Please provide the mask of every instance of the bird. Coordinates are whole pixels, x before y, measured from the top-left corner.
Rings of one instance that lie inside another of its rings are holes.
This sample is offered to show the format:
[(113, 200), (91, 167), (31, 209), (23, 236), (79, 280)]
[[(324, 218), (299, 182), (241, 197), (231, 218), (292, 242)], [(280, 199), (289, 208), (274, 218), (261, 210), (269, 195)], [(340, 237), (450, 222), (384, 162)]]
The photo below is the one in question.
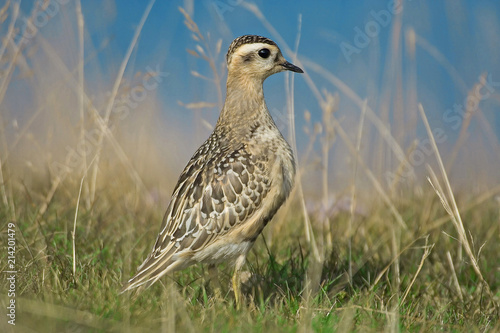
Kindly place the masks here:
[(296, 168), (293, 151), (277, 127), (269, 112), (264, 99), (263, 81), (271, 75), (284, 71), (303, 73), (302, 69), (285, 60), (277, 44), (269, 38), (255, 35), (244, 35), (233, 40), (226, 55), (227, 69), (226, 98), (213, 132), (194, 154), (182, 172), (175, 187), (158, 235), (151, 252), (137, 270), (136, 274), (123, 285), (122, 293), (138, 287), (148, 287), (166, 274), (181, 270), (193, 264), (202, 263), (212, 266), (224, 261), (234, 265), (232, 284), (237, 309), (241, 304), (240, 273), (249, 251), (264, 228), (286, 200), (292, 190)]

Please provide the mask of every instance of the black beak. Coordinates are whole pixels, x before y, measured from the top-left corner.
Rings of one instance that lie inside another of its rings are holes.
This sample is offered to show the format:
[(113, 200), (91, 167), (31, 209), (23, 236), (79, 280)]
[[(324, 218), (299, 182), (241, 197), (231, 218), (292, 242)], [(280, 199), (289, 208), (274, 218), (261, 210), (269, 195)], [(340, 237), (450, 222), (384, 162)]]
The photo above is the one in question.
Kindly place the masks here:
[(287, 61), (286, 61), (280, 65), (286, 69), (287, 70), (288, 70), (299, 73), (303, 73), (303, 70), (297, 66), (296, 66), (292, 64)]

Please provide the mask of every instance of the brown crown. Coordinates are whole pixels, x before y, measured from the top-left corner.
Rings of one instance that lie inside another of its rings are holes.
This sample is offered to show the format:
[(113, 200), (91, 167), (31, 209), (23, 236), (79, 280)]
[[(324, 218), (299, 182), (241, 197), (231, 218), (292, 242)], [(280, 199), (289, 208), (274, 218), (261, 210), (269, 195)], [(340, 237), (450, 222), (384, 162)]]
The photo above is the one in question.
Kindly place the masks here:
[(230, 46), (229, 45), (228, 51), (226, 55), (226, 61), (229, 61), (230, 57), (234, 52), (237, 48), (244, 44), (261, 43), (277, 46), (277, 44), (273, 41), (265, 37), (254, 35), (244, 35), (234, 39)]

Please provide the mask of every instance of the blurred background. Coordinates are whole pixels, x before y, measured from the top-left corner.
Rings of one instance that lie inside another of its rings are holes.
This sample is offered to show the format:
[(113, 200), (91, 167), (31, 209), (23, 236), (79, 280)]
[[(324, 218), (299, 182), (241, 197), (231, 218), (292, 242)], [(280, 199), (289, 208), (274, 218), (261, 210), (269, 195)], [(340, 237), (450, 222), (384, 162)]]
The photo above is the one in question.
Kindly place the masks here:
[[(248, 331), (259, 321), (262, 326), (293, 330), (350, 331), (360, 327), (362, 331), (444, 330), (485, 331), (498, 329), (499, 290), (500, 116), (500, 1), (459, 0), (269, 1), (217, 0), (154, 1), (0, 0), (0, 220), (4, 221), (3, 244), (16, 238), (17, 301), (21, 324), (35, 331), (73, 331), (85, 326), (104, 331), (163, 326), (164, 330), (199, 331), (197, 324), (211, 326), (211, 331)], [(210, 135), (224, 101), (226, 74), (225, 52), (233, 39), (246, 33), (266, 36), (277, 42), (287, 60), (302, 68), (305, 74), (281, 73), (268, 78), (264, 84), (267, 105), (279, 129), (295, 149), (298, 166), (297, 181), (289, 201), (259, 237), (247, 260), (249, 312), (236, 313), (232, 307), (229, 269), (220, 269), (226, 294), (213, 293), (207, 283), (206, 267), (196, 265), (160, 282), (137, 297), (118, 296), (121, 286), (149, 253), (178, 176), (195, 150)], [(9, 282), (3, 278), (0, 289), (8, 290)]]
[(3, 1), (0, 6), (2, 46), (0, 52), (1, 157), (5, 183), (32, 189), (42, 197), (65, 184), (78, 184), (83, 175), (87, 175), (84, 188), (89, 206), (99, 190), (129, 188), (138, 197), (167, 201), (178, 175), (193, 152), (208, 136), (217, 119), (225, 94), (225, 52), (232, 39), (243, 34), (256, 34), (269, 37), (278, 43), (287, 59), (305, 69), (305, 75), (277, 74), (264, 82), (267, 104), (278, 126), (289, 141), (296, 141), (303, 185), (309, 202), (326, 195), (329, 202), (338, 201), (354, 183), (358, 187), (360, 200), (372, 200), (377, 187), (396, 193), (400, 191), (421, 191), (425, 186), (426, 164), (435, 165), (436, 158), (418, 110), (418, 103), (422, 104), (444, 160), (452, 186), (469, 196), (495, 186), (499, 181), (500, 82), (499, 3), (495, 1), (329, 1), (307, 2), (222, 0), (218, 1), (129, 1), (126, 5), (110, 0), (77, 2), (66, 0), (30, 1)]

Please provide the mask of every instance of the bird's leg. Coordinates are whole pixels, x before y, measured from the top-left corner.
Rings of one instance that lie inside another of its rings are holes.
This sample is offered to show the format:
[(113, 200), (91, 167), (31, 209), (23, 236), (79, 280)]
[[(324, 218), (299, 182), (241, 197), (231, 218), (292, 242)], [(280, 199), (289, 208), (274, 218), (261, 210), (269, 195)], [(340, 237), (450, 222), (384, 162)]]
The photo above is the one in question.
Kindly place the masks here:
[(232, 278), (233, 290), (236, 303), (236, 308), (239, 310), (241, 307), (242, 296), (241, 291), (241, 286), (240, 273), (241, 269), (245, 262), (246, 256), (246, 254), (242, 254), (236, 260), (234, 273)]
[(215, 264), (210, 264), (208, 267), (209, 274), (210, 278), (210, 284), (214, 289), (215, 297), (217, 298), (221, 298), (222, 296), (222, 290), (220, 281), (218, 277), (218, 273)]
[(240, 301), (241, 293), (239, 283), (240, 278), (240, 274), (238, 270), (235, 270), (233, 275), (232, 280), (234, 295), (236, 303), (236, 307), (239, 311), (240, 307)]

